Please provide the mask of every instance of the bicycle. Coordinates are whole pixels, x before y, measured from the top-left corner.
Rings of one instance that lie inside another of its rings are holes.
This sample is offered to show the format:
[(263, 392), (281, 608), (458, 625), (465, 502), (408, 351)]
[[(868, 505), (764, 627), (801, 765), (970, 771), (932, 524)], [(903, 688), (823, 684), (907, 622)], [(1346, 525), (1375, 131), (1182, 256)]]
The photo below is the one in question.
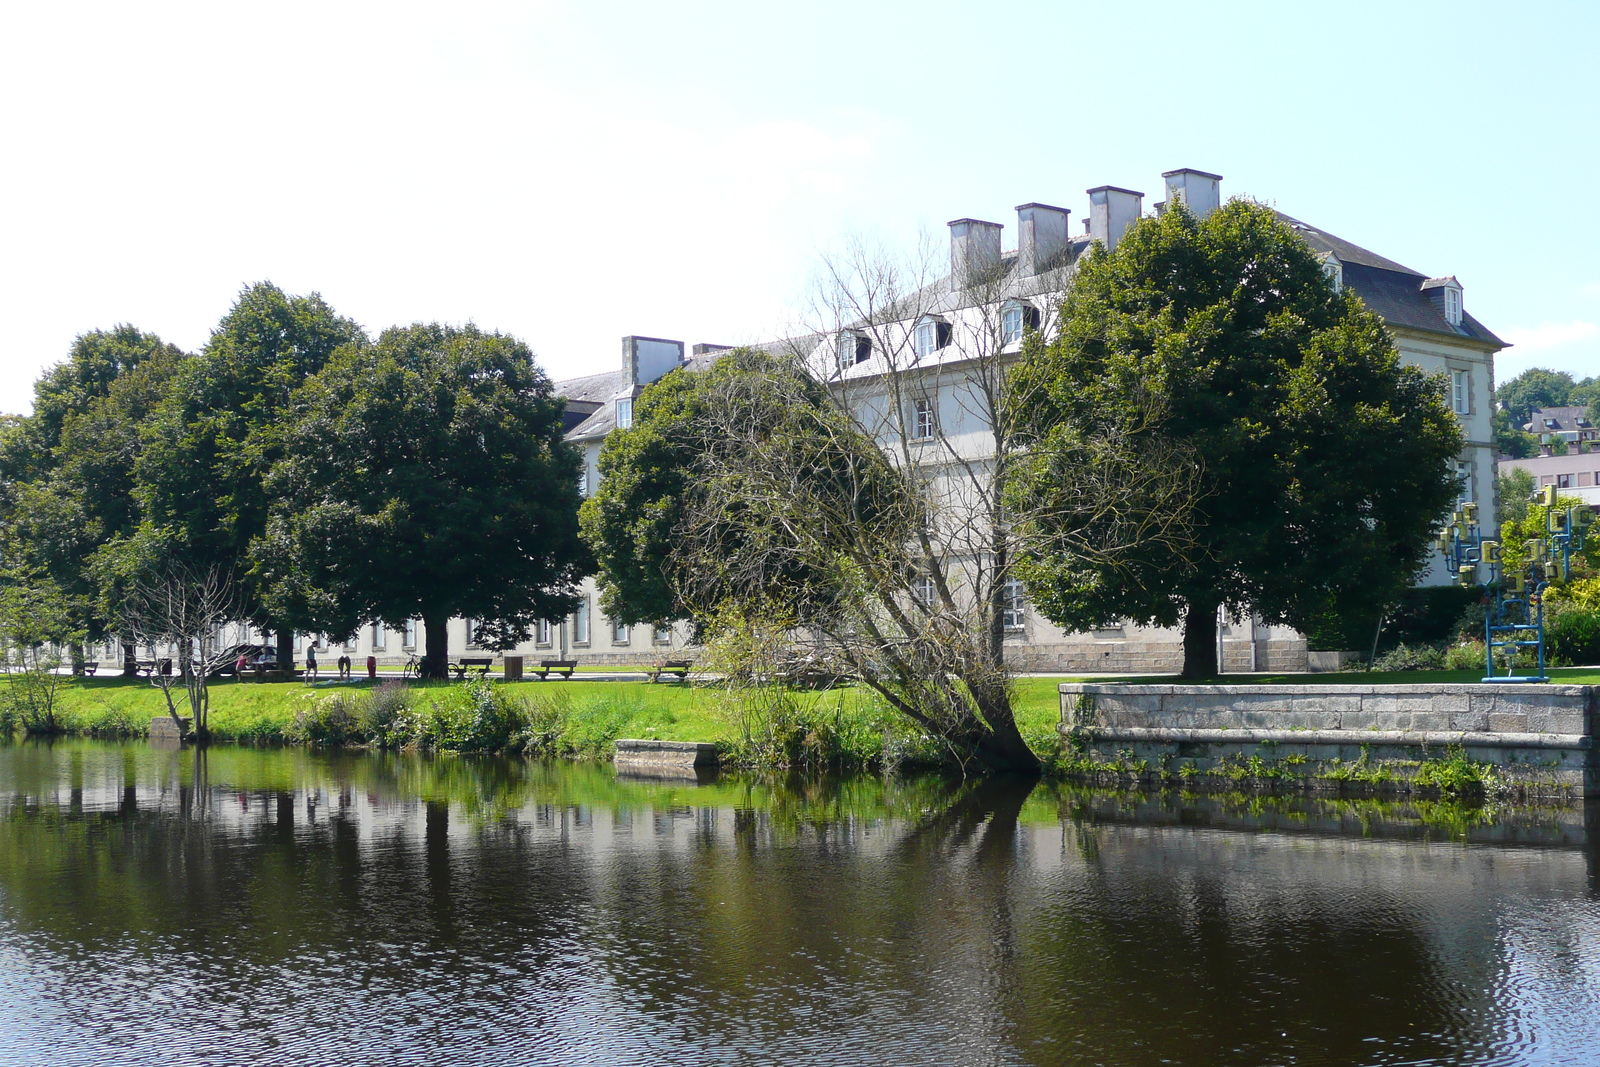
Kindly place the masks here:
[(402, 673), (402, 679), (420, 679), (422, 662), (417, 655), (412, 654), (404, 665)]

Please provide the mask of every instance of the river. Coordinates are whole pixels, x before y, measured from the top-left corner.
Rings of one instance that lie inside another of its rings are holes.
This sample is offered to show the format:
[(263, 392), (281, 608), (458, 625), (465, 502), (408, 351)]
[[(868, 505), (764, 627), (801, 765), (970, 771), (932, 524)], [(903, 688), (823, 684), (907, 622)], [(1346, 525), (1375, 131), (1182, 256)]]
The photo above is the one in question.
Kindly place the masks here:
[(695, 783), (621, 779), (609, 766), (222, 746), (205, 751), (69, 741), (0, 746), (0, 1062), (23, 1064), (1168, 1064), (1582, 1064), (1600, 1062), (1600, 810), (1582, 805), (1529, 808), (1097, 791), (1045, 784), (907, 779), (777, 780), (727, 775)]

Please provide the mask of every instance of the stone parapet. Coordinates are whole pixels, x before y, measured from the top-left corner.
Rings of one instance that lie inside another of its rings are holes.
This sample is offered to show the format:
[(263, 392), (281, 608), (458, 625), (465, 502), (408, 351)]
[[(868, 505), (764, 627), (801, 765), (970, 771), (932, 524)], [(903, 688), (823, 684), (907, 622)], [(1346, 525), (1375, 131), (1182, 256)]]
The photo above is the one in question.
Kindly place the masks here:
[(1456, 747), (1475, 760), (1492, 765), (1519, 788), (1533, 794), (1600, 795), (1600, 760), (1594, 741), (1599, 686), (1533, 684), (1393, 685), (1127, 685), (1061, 684), (1062, 735), (1077, 748), (1096, 757), (1132, 752), (1135, 757), (1205, 772), (1230, 759), (1295, 756), (1310, 777), (1317, 769), (1310, 761), (1389, 761), (1398, 765), (1437, 757)]
[(715, 766), (718, 761), (717, 747), (712, 743), (633, 739), (621, 739), (616, 742), (615, 763), (619, 770), (625, 769), (659, 773), (663, 771), (693, 771), (697, 768)]

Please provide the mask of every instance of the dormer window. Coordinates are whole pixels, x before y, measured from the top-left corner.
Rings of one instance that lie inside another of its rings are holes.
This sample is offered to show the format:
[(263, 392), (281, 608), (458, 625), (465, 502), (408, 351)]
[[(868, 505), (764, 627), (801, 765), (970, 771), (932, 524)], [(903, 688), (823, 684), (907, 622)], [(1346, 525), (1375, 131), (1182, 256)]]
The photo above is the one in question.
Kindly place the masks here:
[(1330, 251), (1321, 257), (1323, 270), (1333, 289), (1336, 293), (1342, 291), (1342, 262)]
[(630, 428), (633, 423), (633, 399), (624, 398), (616, 400), (616, 420), (617, 428), (622, 429)]
[(933, 316), (924, 316), (916, 325), (913, 335), (913, 348), (918, 359), (927, 357), (950, 344), (951, 336), (951, 327), (949, 323)]
[(841, 370), (871, 359), (873, 350), (871, 338), (864, 334), (850, 330), (840, 332), (838, 343), (838, 357)]
[(1025, 328), (1038, 329), (1040, 320), (1039, 309), (1017, 301), (1009, 301), (1002, 308), (1001, 321), (1002, 344), (1007, 346), (1020, 342)]
[(1460, 290), (1452, 287), (1446, 287), (1444, 291), (1444, 312), (1446, 320), (1451, 326), (1459, 326), (1461, 321), (1462, 303)]

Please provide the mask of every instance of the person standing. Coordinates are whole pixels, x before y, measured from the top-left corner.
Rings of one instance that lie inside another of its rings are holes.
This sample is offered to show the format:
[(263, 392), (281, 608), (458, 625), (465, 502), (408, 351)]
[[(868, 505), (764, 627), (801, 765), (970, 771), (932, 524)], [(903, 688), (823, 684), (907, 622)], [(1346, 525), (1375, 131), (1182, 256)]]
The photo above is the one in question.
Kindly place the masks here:
[(308, 642), (306, 660), (306, 676), (308, 684), (317, 678), (318, 667), (315, 653), (316, 651), (314, 642)]

